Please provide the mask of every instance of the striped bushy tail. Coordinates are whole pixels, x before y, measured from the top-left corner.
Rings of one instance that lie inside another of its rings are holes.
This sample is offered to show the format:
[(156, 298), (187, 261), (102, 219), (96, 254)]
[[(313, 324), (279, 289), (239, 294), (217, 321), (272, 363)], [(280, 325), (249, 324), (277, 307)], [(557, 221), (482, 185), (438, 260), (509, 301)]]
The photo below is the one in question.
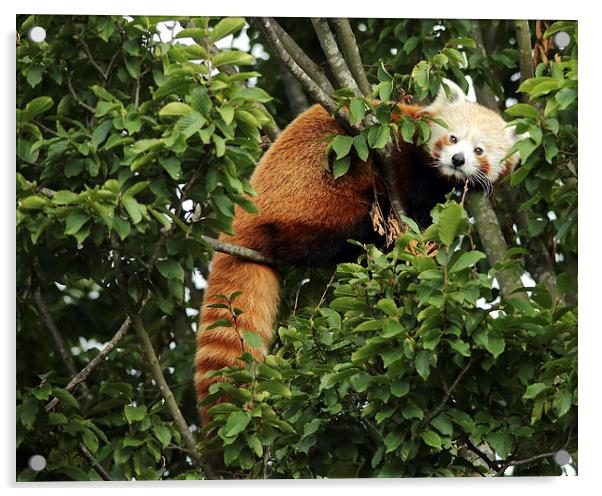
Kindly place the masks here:
[[(224, 379), (220, 377), (206, 377), (207, 372), (242, 363), (237, 358), (244, 351), (251, 352), (257, 359), (263, 359), (273, 339), (273, 327), (278, 309), (280, 294), (280, 279), (276, 271), (268, 266), (247, 261), (238, 257), (217, 253), (214, 257), (201, 312), (197, 335), (197, 349), (195, 359), (195, 381), (197, 401), (201, 401), (207, 396), (209, 387), (214, 383)], [(219, 294), (230, 298), (232, 294), (239, 291), (243, 292), (232, 302), (232, 307), (241, 309), (243, 313), (236, 318), (235, 326), (227, 327), (219, 326), (208, 329), (212, 324), (221, 319), (233, 320), (231, 310), (223, 308), (212, 308), (207, 305), (227, 303)], [(254, 348), (247, 345), (244, 349), (239, 333), (244, 330), (251, 331), (260, 337), (263, 344), (260, 348)], [(201, 409), (201, 416), (203, 423), (207, 423), (206, 412), (210, 407), (206, 406)]]

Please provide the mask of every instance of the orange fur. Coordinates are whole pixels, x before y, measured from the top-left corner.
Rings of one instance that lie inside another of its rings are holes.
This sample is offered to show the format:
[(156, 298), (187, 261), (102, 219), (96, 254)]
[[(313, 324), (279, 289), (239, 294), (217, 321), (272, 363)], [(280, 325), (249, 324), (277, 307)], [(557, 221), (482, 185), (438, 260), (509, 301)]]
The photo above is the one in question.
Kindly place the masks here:
[[(255, 250), (282, 263), (318, 264), (339, 261), (349, 248), (348, 239), (377, 243), (370, 218), (370, 209), (376, 193), (379, 202), (387, 202), (386, 195), (379, 196), (384, 190), (370, 158), (364, 164), (354, 154), (349, 172), (336, 180), (325, 166), (327, 141), (323, 138), (333, 134), (345, 134), (344, 130), (321, 106), (315, 105), (297, 117), (281, 134), (261, 159), (250, 181), (258, 195), (253, 199), (259, 211), (257, 216), (236, 207), (233, 226), (234, 236), (221, 235), (222, 240)], [(273, 268), (218, 252), (213, 260), (203, 303), (197, 335), (197, 352), (195, 358), (195, 382), (198, 402), (206, 398), (210, 385), (222, 379), (215, 377), (205, 377), (208, 371), (239, 364), (236, 359), (244, 351), (251, 351), (259, 360), (264, 357), (273, 339), (272, 328), (276, 318), (280, 296), (280, 278)], [(422, 226), (430, 224), (430, 209), (443, 199), (455, 184), (440, 174), (432, 165), (433, 159), (427, 150), (399, 139), (400, 147), (391, 158), (398, 170), (398, 186), (407, 214)], [(236, 291), (243, 292), (232, 304), (243, 311), (232, 327), (206, 328), (220, 319), (232, 319), (229, 310), (207, 307), (215, 303), (225, 303), (217, 294), (229, 296)], [(255, 332), (264, 344), (260, 349), (244, 349), (237, 329)], [(420, 106), (400, 104), (401, 113), (416, 118), (427, 111)], [(439, 153), (448, 140), (446, 135), (435, 144), (433, 153)], [(439, 97), (436, 107), (452, 112), (446, 105)], [(428, 113), (439, 116), (438, 111), (428, 109)], [(205, 423), (207, 407), (201, 413)]]
[[(371, 205), (365, 195), (373, 189), (374, 173), (370, 165), (357, 161), (346, 176), (336, 180), (324, 166), (327, 143), (322, 139), (329, 134), (345, 134), (343, 130), (321, 106), (313, 106), (289, 125), (261, 159), (250, 181), (257, 193), (255, 202), (260, 214), (252, 215), (237, 206), (233, 226), (234, 236), (221, 235), (219, 239), (256, 250), (280, 261), (291, 261), (311, 257), (307, 250), (352, 231), (361, 217), (368, 214)], [(272, 340), (272, 327), (278, 310), (280, 279), (275, 269), (218, 252), (213, 260), (202, 309), (197, 337), (197, 351), (195, 359), (195, 381), (198, 402), (207, 396), (209, 386), (220, 379), (205, 377), (206, 372), (237, 364), (236, 357), (242, 353), (241, 342), (234, 327), (219, 327), (207, 330), (207, 326), (222, 318), (230, 318), (229, 310), (208, 308), (209, 304), (225, 302), (215, 295), (222, 294), (229, 296), (236, 291), (244, 292), (232, 304), (244, 312), (237, 319), (236, 327), (258, 333), (265, 347), (252, 351), (258, 359), (264, 356)]]

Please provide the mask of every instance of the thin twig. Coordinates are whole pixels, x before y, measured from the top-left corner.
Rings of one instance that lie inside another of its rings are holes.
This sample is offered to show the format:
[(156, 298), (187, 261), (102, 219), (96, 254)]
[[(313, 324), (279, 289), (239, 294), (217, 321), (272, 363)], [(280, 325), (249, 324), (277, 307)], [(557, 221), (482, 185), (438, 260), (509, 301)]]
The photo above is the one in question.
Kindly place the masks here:
[(461, 371), (456, 378), (448, 388), (442, 399), (436, 407), (428, 413), (419, 426), (418, 431), (420, 431), (433, 419), (444, 409), (451, 395), (460, 382), (474, 362), (474, 358), (471, 357), (465, 366)]
[[(102, 77), (103, 81), (107, 79), (107, 76), (105, 72), (95, 60), (92, 55), (90, 50), (87, 44), (81, 35), (78, 38), (78, 39), (83, 48), (86, 55), (89, 61), (92, 65), (99, 73)], [(115, 53), (119, 53), (119, 49), (118, 51)]]
[(484, 461), (491, 470), (498, 471), (503, 464), (503, 461), (499, 460), (492, 460), (482, 451), (478, 448), (471, 442), (469, 438), (466, 438), (465, 442), (468, 448), (476, 454), (480, 458)]
[(67, 85), (70, 92), (73, 97), (78, 104), (79, 105), (93, 114), (95, 114), (95, 109), (80, 99), (76, 93), (73, 87), (70, 74), (68, 74), (67, 77)]
[(51, 315), (46, 304), (41, 295), (41, 291), (37, 289), (34, 294), (34, 300), (41, 314), (43, 320), (47, 328), (50, 332), (52, 336), (62, 361), (70, 375), (74, 375), (78, 372), (73, 359), (67, 349), (66, 344)]
[[(69, 392), (79, 384), (84, 384), (91, 372), (99, 365), (104, 362), (105, 358), (109, 355), (125, 335), (128, 331), (131, 325), (131, 321), (129, 316), (122, 324), (110, 341), (105, 345), (98, 355), (91, 360), (82, 370), (75, 374), (65, 388)], [(60, 401), (60, 399), (55, 397), (45, 407), (46, 411), (52, 411)], [(146, 300), (142, 304), (143, 307), (147, 300)]]
[(83, 457), (90, 466), (90, 467), (94, 469), (103, 480), (108, 481), (112, 480), (110, 476), (106, 470), (97, 462), (95, 458), (90, 451), (86, 448), (84, 444), (80, 442), (78, 446), (80, 452)]

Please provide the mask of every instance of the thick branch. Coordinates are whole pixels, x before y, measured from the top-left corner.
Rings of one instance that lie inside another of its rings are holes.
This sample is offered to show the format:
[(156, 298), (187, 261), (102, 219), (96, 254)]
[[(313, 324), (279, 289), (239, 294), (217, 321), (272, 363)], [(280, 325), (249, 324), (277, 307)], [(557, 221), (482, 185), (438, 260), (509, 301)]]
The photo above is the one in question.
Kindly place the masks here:
[(159, 362), (147, 332), (138, 313), (132, 312), (130, 315), (135, 330), (141, 342), (144, 354), (151, 370), (152, 375), (160, 390), (166, 405), (171, 415), (178, 430), (181, 434), (187, 449), (187, 453), (193, 458), (195, 462), (209, 478), (215, 479), (216, 475), (212, 468), (206, 463), (198, 452), (195, 439), (186, 422), (175, 400), (174, 396), (165, 379)]
[[(544, 285), (553, 298), (564, 305), (564, 300), (558, 290), (553, 260), (549, 253), (545, 243), (538, 239), (528, 237), (527, 230), (532, 220), (530, 213), (526, 210), (514, 212), (519, 229), (519, 233), (525, 233), (524, 242), (530, 254), (526, 258), (526, 267), (536, 282)], [(515, 20), (515, 26), (519, 55), (519, 61), (521, 77), (521, 82), (534, 77), (531, 37), (528, 20)], [(527, 193), (522, 188), (509, 193), (514, 203), (519, 205), (527, 201)], [(524, 102), (529, 102), (529, 97), (525, 92), (522, 97)], [(535, 106), (541, 109), (541, 104)]]
[[(499, 111), (499, 105), (491, 88), (487, 85), (483, 85), (474, 88), (477, 95), (477, 99), (480, 104), (493, 110)], [(482, 31), (478, 20), (471, 20), (471, 33), (476, 45), (476, 50), (479, 56), (484, 59), (487, 57)]]
[[(340, 114), (337, 109), (337, 103), (301, 68), (287, 51), (283, 45), (276, 32), (272, 18), (261, 17), (257, 19), (263, 32), (271, 46), (275, 54), (290, 71), (301, 83), (314, 99), (318, 102), (329, 112), (334, 115)], [(345, 125), (349, 127), (348, 120)]]
[(197, 450), (195, 437), (189, 428), (175, 400), (174, 396), (165, 379), (159, 362), (138, 310), (134, 308), (128, 295), (127, 284), (123, 271), (121, 262), (120, 247), (116, 237), (112, 232), (111, 240), (113, 261), (118, 285), (121, 297), (129, 317), (141, 343), (143, 352), (151, 370), (155, 382), (158, 386), (176, 426), (183, 438), (187, 451), (204, 474), (210, 478), (215, 479), (216, 475), (210, 466), (206, 464)]
[(279, 24), (275, 19), (271, 19), (271, 23), (276, 34), (286, 51), (308, 76), (313, 80), (328, 94), (332, 94), (334, 91), (332, 84), (322, 70), (312, 59), (307, 56), (303, 50), (288, 34)]
[(369, 97), (372, 91), (366, 75), (364, 67), (356, 40), (348, 19), (344, 18), (336, 18), (331, 21), (334, 25), (336, 34), (345, 59), (353, 77), (364, 95)]
[(343, 56), (339, 50), (337, 43), (326, 19), (322, 18), (313, 18), (311, 20), (319, 40), (321, 46), (326, 56), (332, 72), (340, 87), (343, 88), (347, 87), (352, 89), (356, 95), (362, 95), (362, 92), (352, 75)]
[[(321, 104), (345, 130), (351, 134), (355, 134), (363, 129), (363, 125), (354, 126), (350, 124), (348, 114), (337, 108), (336, 102), (321, 89), (295, 62), (291, 56), (285, 49), (276, 32), (271, 18), (258, 18), (259, 23), (275, 54), (281, 61), (300, 82), (315, 100)], [(390, 159), (395, 147), (391, 139), (383, 149), (376, 150), (376, 162), (384, 181), (392, 208), (399, 222), (402, 223), (402, 217), (406, 215), (397, 186), (397, 176), (395, 168)], [(366, 118), (368, 124), (374, 124), (374, 116), (370, 115)]]
[[(489, 263), (492, 267), (498, 263), (503, 261), (507, 252), (508, 248), (495, 213), (488, 198), (481, 193), (472, 192), (468, 195), (466, 204), (468, 212), (475, 220), (476, 227)], [(520, 275), (516, 269), (507, 269), (498, 272), (496, 276), (504, 298), (513, 298), (528, 301), (527, 295), (522, 292), (511, 294), (516, 290), (523, 287)], [(497, 104), (492, 89), (486, 85), (475, 88), (478, 101), (483, 105), (497, 112)], [(471, 24), (472, 35), (476, 42), (477, 49), (483, 58), (487, 55), (484, 48), (482, 33), (478, 21), (473, 20)]]
[(521, 76), (521, 80), (525, 80), (534, 77), (533, 57), (532, 53), (531, 36), (529, 25), (527, 20), (516, 20), (514, 21), (519, 53), (519, 64)]
[[(467, 196), (467, 209), (474, 218), (476, 227), (488, 260), (491, 266), (503, 261), (507, 253), (508, 247), (502, 233), (497, 217), (488, 197), (480, 193), (473, 192)], [(500, 288), (505, 299), (513, 298), (528, 301), (527, 295), (523, 292), (511, 293), (523, 287), (518, 270), (508, 268), (497, 272), (496, 275)]]

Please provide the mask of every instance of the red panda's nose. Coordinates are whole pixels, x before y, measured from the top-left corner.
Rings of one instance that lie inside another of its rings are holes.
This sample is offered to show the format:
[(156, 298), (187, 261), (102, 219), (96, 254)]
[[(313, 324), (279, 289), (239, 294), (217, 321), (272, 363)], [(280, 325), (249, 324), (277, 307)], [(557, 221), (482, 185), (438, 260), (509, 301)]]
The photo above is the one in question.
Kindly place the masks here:
[(464, 155), (461, 153), (457, 153), (452, 156), (452, 163), (455, 168), (457, 168), (463, 165), (464, 165), (465, 161)]

